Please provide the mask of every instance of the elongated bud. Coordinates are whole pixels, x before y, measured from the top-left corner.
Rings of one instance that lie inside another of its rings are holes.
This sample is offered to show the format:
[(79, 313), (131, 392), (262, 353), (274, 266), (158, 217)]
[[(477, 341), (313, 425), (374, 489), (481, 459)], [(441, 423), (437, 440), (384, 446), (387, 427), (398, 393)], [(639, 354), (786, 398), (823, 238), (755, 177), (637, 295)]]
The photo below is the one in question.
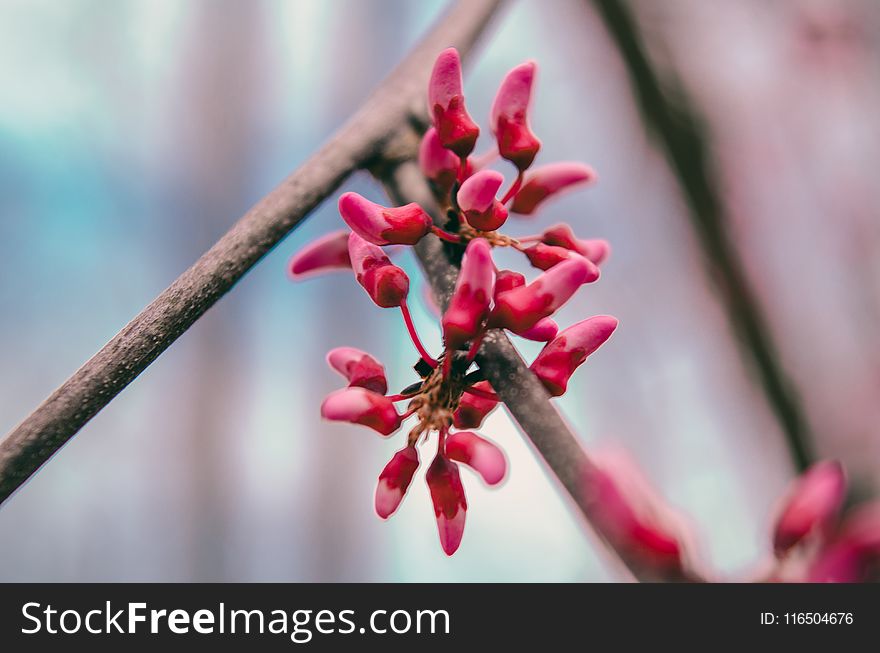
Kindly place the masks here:
[[(573, 256), (581, 256), (571, 250), (561, 247), (549, 245), (542, 243), (537, 243), (525, 249), (524, 253), (534, 267), (545, 271)], [(584, 283), (590, 283), (596, 281), (600, 276), (600, 270), (589, 258), (585, 258), (588, 264), (588, 274)]]
[(544, 244), (568, 249), (578, 253), (597, 265), (605, 261), (610, 254), (610, 246), (607, 241), (599, 239), (585, 240), (577, 238), (572, 231), (569, 225), (562, 223), (549, 228), (542, 233), (541, 239)]
[(526, 175), (523, 185), (517, 193), (510, 208), (511, 212), (526, 215), (532, 214), (547, 198), (559, 196), (564, 192), (589, 183), (595, 180), (596, 175), (592, 168), (581, 163), (575, 162), (557, 162), (538, 167)]
[(446, 454), (448, 458), (467, 465), (476, 471), (483, 479), (487, 485), (496, 485), (503, 480), (506, 474), (507, 464), (503, 451), (495, 444), (475, 433), (467, 431), (461, 431), (450, 435), (446, 441)]
[(350, 269), (351, 265), (348, 249), (348, 230), (341, 230), (327, 234), (308, 244), (292, 256), (288, 265), (288, 269), (291, 279), (300, 280), (333, 270), (344, 269)]
[(399, 306), (407, 298), (409, 287), (409, 279), (406, 273), (396, 265), (392, 264), (381, 248), (363, 239), (356, 233), (352, 232), (349, 236), (349, 253), (355, 275), (358, 282), (378, 306), (386, 308)]
[(618, 320), (612, 316), (601, 315), (589, 318), (567, 328), (546, 345), (529, 367), (542, 382), (552, 396), (560, 396), (565, 393), (569, 379), (578, 367), (611, 336), (618, 324)]
[(541, 144), (529, 127), (527, 115), (531, 97), (536, 67), (535, 62), (527, 62), (512, 69), (503, 80), (494, 100), (490, 116), (491, 125), (497, 140), (499, 153), (504, 158), (514, 163), (521, 172), (531, 165), (540, 148)]
[(489, 311), (494, 286), (494, 266), (491, 256), (491, 248), (485, 239), (477, 238), (470, 241), (465, 251), (458, 279), (447, 309), (442, 318), (442, 328), (447, 349), (453, 351), (469, 340), (477, 336), (482, 330)]
[(326, 359), (330, 367), (348, 380), (350, 386), (361, 387), (383, 395), (387, 392), (387, 381), (383, 365), (367, 353), (352, 347), (339, 347), (328, 352)]
[(395, 454), (380, 474), (375, 495), (375, 510), (382, 519), (387, 519), (397, 510), (407, 491), (414, 475), (419, 465), (419, 457), (415, 446), (408, 446)]
[(432, 498), (441, 546), (446, 554), (450, 556), (458, 549), (464, 532), (467, 504), (457, 465), (438, 454), (427, 471), (425, 478)]
[(842, 465), (836, 461), (823, 461), (813, 465), (796, 480), (790, 488), (777, 521), (774, 534), (774, 548), (778, 556), (782, 555), (800, 542), (811, 533), (826, 528), (838, 514), (846, 493), (846, 477)]
[(424, 175), (433, 182), (442, 193), (448, 193), (456, 181), (460, 167), (460, 160), (452, 151), (444, 147), (435, 128), (431, 127), (426, 132), (422, 139), (419, 150), (419, 164)]
[(559, 331), (557, 323), (550, 318), (543, 318), (534, 324), (535, 325), (524, 331), (517, 333), (519, 336), (529, 340), (540, 342), (547, 342), (556, 337)]
[(636, 466), (628, 457), (616, 453), (612, 455), (600, 455), (596, 461), (597, 466), (585, 471), (582, 483), (587, 500), (594, 506), (594, 522), (623, 556), (658, 578), (685, 577), (685, 550), (688, 537), (680, 520), (654, 491)]
[(347, 192), (341, 196), (338, 205), (340, 214), (348, 226), (362, 238), (373, 244), (382, 246), (392, 244), (413, 245), (430, 231), (432, 223), (430, 216), (416, 203), (411, 203), (401, 207), (388, 208), (372, 202), (354, 192)]
[(461, 157), (466, 157), (472, 152), (479, 134), (479, 128), (470, 117), (465, 107), (461, 64), (457, 49), (449, 48), (440, 53), (434, 65), (428, 88), (428, 110), (443, 146)]
[(321, 414), (323, 418), (333, 421), (343, 421), (367, 426), (386, 436), (391, 434), (399, 428), (401, 419), (390, 399), (382, 395), (360, 387), (348, 387), (334, 392), (327, 396), (321, 405)]
[[(465, 392), (461, 397), (458, 408), (453, 415), (453, 423), (455, 427), (460, 429), (479, 428), (488, 414), (496, 408), (499, 402), (495, 400), (489, 399)], [(480, 381), (472, 385), (478, 390), (493, 392), (492, 388), (488, 381)]]
[(484, 170), (474, 174), (463, 182), (457, 194), (457, 203), (462, 210), (468, 223), (476, 229), (484, 231), (493, 231), (501, 227), (507, 219), (508, 214), (507, 210), (501, 202), (496, 199), (496, 195), (504, 180), (503, 175), (493, 170)]
[(590, 264), (583, 257), (574, 256), (543, 273), (530, 284), (501, 293), (496, 298), (495, 305), (490, 320), (490, 326), (506, 328), (516, 333), (521, 333), (531, 328), (541, 319), (551, 315), (566, 302), (585, 281), (591, 270)]

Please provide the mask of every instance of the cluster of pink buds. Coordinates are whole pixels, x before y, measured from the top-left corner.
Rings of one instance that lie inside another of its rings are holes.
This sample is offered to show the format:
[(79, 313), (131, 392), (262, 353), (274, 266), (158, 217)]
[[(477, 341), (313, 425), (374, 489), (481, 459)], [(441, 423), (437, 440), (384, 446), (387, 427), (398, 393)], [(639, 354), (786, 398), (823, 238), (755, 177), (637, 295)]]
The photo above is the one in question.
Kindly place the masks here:
[[(450, 556), (462, 540), (467, 504), (458, 465), (472, 468), (488, 486), (499, 484), (505, 476), (507, 465), (503, 451), (476, 431), (500, 401), (493, 388), (472, 365), (488, 329), (504, 329), (524, 338), (547, 343), (530, 367), (552, 396), (562, 396), (573, 373), (616, 329), (617, 319), (597, 315), (560, 331), (552, 316), (581, 286), (599, 279), (598, 265), (607, 258), (610, 249), (605, 241), (579, 239), (565, 223), (526, 238), (514, 238), (498, 232), (511, 214), (530, 215), (547, 199), (595, 179), (592, 169), (580, 163), (557, 163), (529, 170), (542, 145), (529, 128), (528, 115), (536, 67), (531, 61), (516, 67), (504, 78), (492, 107), (490, 121), (496, 144), (484, 155), (472, 157), (481, 130), (465, 109), (459, 53), (450, 48), (442, 52), (435, 63), (428, 89), (428, 107), (432, 122), (419, 147), (419, 161), (446, 221), (438, 225), (418, 203), (388, 208), (349, 191), (339, 199), (339, 213), (350, 230), (330, 234), (299, 251), (290, 262), (290, 275), (296, 279), (334, 268), (349, 268), (377, 306), (398, 309), (420, 359), (414, 368), (421, 379), (397, 393), (390, 395), (383, 365), (370, 355), (354, 348), (336, 348), (327, 355), (328, 365), (347, 379), (348, 387), (329, 394), (320, 410), (325, 419), (361, 424), (389, 437), (411, 418), (404, 447), (396, 452), (380, 474), (375, 496), (375, 509), (383, 519), (396, 512), (420, 464), (419, 446), (434, 437), (437, 451), (424, 476), (433, 501), (442, 549)], [(416, 332), (407, 302), (411, 285), (405, 271), (393, 263), (381, 247), (392, 245), (413, 245), (432, 234), (461, 250), (461, 270), (453, 293), (440, 322), (444, 348), (435, 358), (427, 350)], [(496, 268), (491, 249), (509, 246), (523, 253), (530, 264), (542, 272), (530, 283), (518, 272)], [(516, 176), (505, 191), (504, 175), (487, 167), (500, 158), (513, 164)]]

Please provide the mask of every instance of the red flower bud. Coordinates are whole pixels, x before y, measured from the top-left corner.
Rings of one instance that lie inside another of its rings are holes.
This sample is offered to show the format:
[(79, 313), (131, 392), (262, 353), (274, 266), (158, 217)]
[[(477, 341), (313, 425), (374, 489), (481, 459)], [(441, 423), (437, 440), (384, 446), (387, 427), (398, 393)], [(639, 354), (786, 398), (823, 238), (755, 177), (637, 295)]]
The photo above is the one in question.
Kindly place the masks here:
[(380, 248), (363, 239), (356, 233), (352, 232), (349, 236), (349, 253), (357, 281), (367, 292), (373, 301), (379, 306), (385, 308), (399, 306), (407, 298), (409, 287), (409, 278), (403, 270), (390, 262), (390, 260)]
[[(458, 407), (453, 416), (453, 423), (455, 427), (462, 429), (475, 428), (479, 428), (488, 414), (498, 406), (498, 401), (478, 396), (465, 392), (461, 397)], [(493, 390), (488, 381), (480, 381), (472, 385), (477, 389), (491, 392)]]
[(351, 347), (338, 347), (328, 353), (326, 359), (330, 367), (346, 378), (349, 382), (349, 386), (361, 387), (383, 395), (387, 392), (387, 383), (384, 368), (377, 360), (365, 352)]
[(558, 162), (539, 167), (532, 171), (525, 177), (524, 184), (517, 193), (510, 208), (511, 212), (530, 216), (548, 197), (559, 196), (563, 191), (570, 190), (580, 185), (589, 183), (595, 180), (596, 175), (592, 168), (581, 163), (573, 162)]
[(498, 446), (475, 433), (467, 431), (461, 431), (450, 435), (446, 441), (446, 454), (448, 458), (467, 465), (476, 471), (483, 479), (487, 485), (495, 485), (501, 482), (506, 474), (507, 464), (504, 454)]
[(774, 548), (778, 556), (784, 554), (811, 533), (824, 529), (838, 514), (846, 493), (846, 477), (842, 465), (836, 461), (823, 461), (813, 465), (793, 483), (783, 504), (781, 513), (777, 521), (774, 536)]
[[(537, 243), (523, 250), (533, 267), (543, 270), (547, 270), (561, 262), (566, 260), (572, 256), (578, 256), (580, 255), (568, 249), (543, 243)], [(589, 271), (585, 283), (595, 282), (599, 277), (600, 273), (599, 268), (588, 258), (585, 258), (588, 264)]]
[(432, 498), (441, 546), (446, 554), (450, 556), (458, 549), (463, 535), (465, 523), (467, 504), (457, 465), (438, 454), (427, 471), (425, 478)]
[(461, 62), (457, 51), (453, 48), (449, 48), (440, 53), (434, 65), (428, 88), (428, 110), (443, 147), (451, 150), (460, 157), (467, 157), (473, 150), (479, 134), (479, 128), (470, 117), (465, 107), (463, 89)]
[(465, 251), (457, 283), (447, 309), (442, 318), (442, 325), (445, 343), (448, 349), (452, 351), (475, 337), (481, 332), (488, 313), (493, 292), (494, 278), (494, 266), (491, 255), (491, 248), (485, 239), (477, 238), (470, 241)]
[(507, 210), (501, 202), (496, 199), (496, 195), (504, 180), (501, 174), (492, 170), (484, 170), (474, 174), (463, 182), (457, 194), (457, 203), (462, 210), (468, 223), (476, 229), (484, 231), (493, 231), (501, 227), (507, 219), (508, 214)]
[(448, 193), (456, 181), (460, 167), (460, 159), (451, 151), (443, 147), (436, 129), (431, 127), (426, 132), (421, 142), (419, 150), (419, 164), (424, 175), (435, 183), (439, 190), (444, 193)]
[(419, 465), (419, 457), (415, 446), (408, 446), (395, 454), (380, 474), (375, 496), (375, 510), (382, 519), (387, 519), (397, 510), (407, 491), (414, 475)]
[(360, 387), (348, 387), (334, 392), (327, 396), (321, 405), (321, 414), (323, 418), (334, 421), (343, 421), (367, 426), (386, 436), (391, 434), (399, 428), (401, 419), (390, 399), (382, 395)]
[(348, 250), (348, 230), (340, 230), (326, 235), (308, 244), (290, 258), (288, 270), (292, 279), (299, 280), (328, 271), (335, 269), (350, 269), (351, 265)]
[(530, 284), (501, 293), (496, 298), (495, 306), (490, 319), (490, 326), (507, 328), (515, 333), (521, 333), (531, 328), (541, 319), (551, 315), (566, 302), (587, 279), (591, 272), (591, 265), (583, 257), (574, 256), (543, 273)]
[(557, 336), (559, 329), (555, 321), (550, 318), (543, 318), (534, 324), (535, 325), (524, 331), (517, 333), (520, 337), (530, 340), (540, 342), (548, 342)]
[(512, 69), (503, 80), (493, 103), (490, 118), (492, 129), (497, 139), (499, 154), (504, 158), (514, 163), (521, 172), (531, 165), (540, 148), (541, 144), (529, 127), (527, 115), (536, 68), (535, 62), (527, 62)]
[(598, 265), (605, 261), (610, 253), (610, 246), (607, 241), (599, 239), (589, 240), (578, 239), (573, 233), (569, 225), (563, 223), (547, 229), (542, 233), (542, 242), (548, 245), (565, 248), (578, 253)]
[(611, 336), (618, 324), (618, 320), (610, 316), (601, 315), (586, 319), (564, 330), (542, 350), (531, 365), (530, 368), (542, 382), (552, 396), (560, 396), (565, 393), (569, 379), (578, 367)]
[(347, 192), (341, 196), (338, 205), (341, 216), (348, 226), (363, 239), (375, 245), (403, 244), (412, 246), (431, 230), (432, 222), (430, 217), (416, 202), (400, 207), (387, 208), (372, 202), (354, 192)]

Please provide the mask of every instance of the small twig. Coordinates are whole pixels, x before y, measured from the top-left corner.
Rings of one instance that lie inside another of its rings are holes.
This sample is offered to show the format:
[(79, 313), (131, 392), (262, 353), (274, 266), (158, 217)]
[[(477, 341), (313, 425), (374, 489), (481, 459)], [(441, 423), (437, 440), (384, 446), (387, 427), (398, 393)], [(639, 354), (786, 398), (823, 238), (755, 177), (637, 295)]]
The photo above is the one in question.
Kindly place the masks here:
[(796, 468), (801, 472), (815, 460), (810, 430), (797, 393), (783, 369), (760, 305), (751, 288), (741, 261), (729, 237), (701, 118), (680, 83), (670, 78), (664, 80), (674, 93), (665, 90), (644, 48), (637, 24), (625, 2), (621, 0), (590, 0), (601, 16), (625, 63), (638, 107), (647, 126), (656, 137), (685, 196), (692, 225), (702, 247), (706, 264), (723, 302), (730, 322), (737, 336), (743, 354), (754, 366), (769, 404), (781, 426)]
[(464, 54), (469, 51), (500, 4), (500, 0), (459, 0), (339, 131), (319, 151), (239, 220), (218, 242), (4, 438), (0, 443), (0, 502), (4, 501), (65, 443), (145, 369), (295, 227), (353, 171), (370, 159), (401, 129), (406, 129), (409, 115), (424, 104), (422, 100), (430, 70), (438, 52), (453, 44)]
[[(485, 337), (476, 359), (479, 368), (517, 422), (588, 522), (638, 580), (700, 580), (695, 577), (659, 578), (624, 550), (616, 550), (596, 519), (597, 508), (584, 491), (584, 475), (596, 468), (551, 402), (551, 397), (538, 379), (529, 369), (507, 336), (500, 330), (490, 330)], [(416, 201), (439, 221), (442, 217), (423, 176), (413, 160), (398, 160), (397, 164), (374, 167), (373, 172), (384, 185), (392, 200), (399, 205)], [(445, 309), (453, 292), (459, 269), (450, 259), (442, 242), (430, 235), (415, 246), (415, 251), (439, 304)], [(418, 142), (413, 135), (410, 141)]]

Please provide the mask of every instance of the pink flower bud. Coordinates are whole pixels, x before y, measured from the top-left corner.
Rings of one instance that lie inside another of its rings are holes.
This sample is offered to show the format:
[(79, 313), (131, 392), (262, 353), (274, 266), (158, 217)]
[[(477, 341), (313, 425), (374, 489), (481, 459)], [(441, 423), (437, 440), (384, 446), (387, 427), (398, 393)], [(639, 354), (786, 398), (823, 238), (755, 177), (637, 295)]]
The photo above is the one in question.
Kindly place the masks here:
[(581, 163), (573, 162), (558, 162), (538, 167), (526, 176), (523, 185), (517, 193), (510, 208), (512, 212), (525, 215), (531, 215), (543, 201), (549, 197), (560, 195), (563, 191), (570, 190), (579, 185), (586, 184), (595, 180), (596, 175), (592, 168)]
[(431, 127), (426, 132), (421, 142), (419, 150), (419, 164), (424, 175), (435, 183), (439, 190), (446, 193), (451, 189), (457, 179), (460, 166), (459, 158), (451, 151), (443, 147), (436, 129)]
[(355, 275), (358, 282), (367, 292), (373, 301), (379, 306), (385, 308), (399, 306), (407, 298), (409, 287), (409, 279), (406, 273), (400, 268), (392, 264), (382, 249), (360, 237), (357, 233), (352, 232), (349, 236), (349, 253)]
[(497, 272), (494, 293), (495, 300), (502, 293), (526, 285), (525, 277), (521, 273), (505, 269)]
[[(453, 423), (455, 427), (462, 429), (475, 428), (479, 428), (488, 414), (498, 406), (498, 401), (481, 397), (465, 392), (461, 397), (458, 407), (453, 416)], [(490, 392), (494, 391), (488, 381), (480, 381), (472, 385), (474, 388)]]
[(497, 140), (499, 153), (504, 158), (514, 163), (521, 172), (531, 165), (540, 148), (541, 144), (528, 125), (528, 111), (536, 67), (535, 62), (527, 62), (512, 69), (503, 80), (494, 100), (490, 116), (491, 125)]
[[(543, 270), (547, 270), (561, 262), (566, 260), (572, 256), (580, 256), (580, 255), (568, 249), (543, 243), (537, 243), (525, 249), (524, 253), (534, 267)], [(585, 283), (595, 282), (599, 277), (600, 273), (599, 268), (588, 258), (585, 258), (588, 264), (588, 273)]]
[(321, 414), (324, 419), (335, 421), (343, 421), (367, 426), (386, 436), (391, 434), (399, 428), (401, 419), (390, 399), (382, 395), (360, 387), (348, 387), (334, 392), (327, 396), (321, 405)]
[(491, 255), (491, 248), (485, 239), (477, 238), (470, 241), (465, 251), (458, 279), (447, 309), (442, 318), (443, 334), (447, 349), (453, 351), (479, 334), (483, 328), (483, 324), (488, 314), (493, 291), (494, 279), (494, 266)]
[(341, 216), (351, 229), (364, 239), (373, 244), (382, 246), (392, 244), (413, 245), (431, 230), (432, 222), (430, 216), (416, 203), (411, 203), (401, 207), (387, 208), (372, 202), (354, 192), (347, 192), (341, 196), (338, 205)]
[(448, 458), (467, 465), (479, 473), (487, 485), (495, 485), (501, 482), (506, 474), (507, 464), (504, 454), (498, 446), (475, 433), (467, 431), (461, 431), (450, 435), (446, 441), (446, 454)]
[(654, 491), (633, 461), (619, 452), (600, 452), (595, 467), (585, 472), (583, 480), (586, 496), (595, 509), (594, 520), (601, 531), (626, 558), (660, 577), (685, 576), (685, 544), (688, 538), (681, 521)]
[(407, 491), (414, 475), (419, 465), (419, 457), (415, 446), (408, 446), (395, 454), (380, 474), (375, 496), (375, 510), (382, 519), (387, 519), (397, 510)]
[(534, 326), (516, 334), (526, 339), (539, 342), (548, 342), (557, 336), (559, 329), (555, 321), (550, 318), (542, 318)]
[(542, 235), (542, 242), (548, 245), (565, 248), (576, 252), (598, 265), (605, 261), (610, 253), (610, 245), (604, 240), (599, 239), (589, 240), (578, 239), (573, 233), (569, 225), (563, 223), (554, 226), (544, 231)]
[(774, 548), (778, 556), (784, 554), (811, 533), (826, 528), (839, 512), (846, 493), (846, 477), (842, 465), (836, 461), (823, 461), (813, 465), (792, 484), (783, 505), (781, 513), (777, 521), (774, 536)]
[(507, 218), (508, 212), (502, 203), (496, 199), (496, 195), (504, 180), (501, 174), (492, 170), (484, 170), (476, 173), (463, 182), (457, 194), (457, 203), (462, 210), (468, 223), (476, 229), (484, 231), (494, 231), (503, 225)]
[(345, 269), (351, 267), (348, 251), (348, 230), (340, 230), (326, 235), (308, 244), (290, 258), (288, 269), (291, 279), (300, 280), (334, 269)]
[(446, 554), (450, 556), (458, 549), (463, 535), (465, 523), (467, 504), (457, 465), (438, 454), (427, 471), (425, 478), (430, 491), (436, 518), (441, 546)]
[(457, 51), (453, 48), (449, 48), (440, 53), (434, 65), (428, 88), (428, 110), (443, 146), (461, 157), (466, 157), (472, 152), (479, 134), (479, 128), (470, 117), (465, 107), (463, 89), (461, 62)]
[(543, 273), (530, 284), (501, 293), (496, 297), (495, 306), (490, 319), (490, 326), (506, 328), (516, 333), (522, 333), (534, 326), (541, 319), (550, 316), (567, 301), (586, 280), (590, 274), (590, 265), (583, 257), (574, 256)]
[(849, 512), (840, 527), (835, 538), (819, 552), (809, 570), (805, 580), (809, 582), (863, 582), (871, 580), (870, 574), (872, 569), (876, 570), (880, 560), (880, 502), (876, 500), (856, 507)]
[(542, 382), (552, 396), (560, 396), (565, 393), (569, 379), (578, 367), (611, 336), (618, 324), (618, 320), (612, 316), (601, 315), (586, 319), (564, 330), (542, 350), (531, 365), (530, 368)]
[(387, 392), (387, 382), (384, 367), (374, 358), (365, 352), (351, 347), (339, 347), (329, 351), (326, 358), (330, 367), (347, 379), (350, 386), (361, 387), (383, 395)]

